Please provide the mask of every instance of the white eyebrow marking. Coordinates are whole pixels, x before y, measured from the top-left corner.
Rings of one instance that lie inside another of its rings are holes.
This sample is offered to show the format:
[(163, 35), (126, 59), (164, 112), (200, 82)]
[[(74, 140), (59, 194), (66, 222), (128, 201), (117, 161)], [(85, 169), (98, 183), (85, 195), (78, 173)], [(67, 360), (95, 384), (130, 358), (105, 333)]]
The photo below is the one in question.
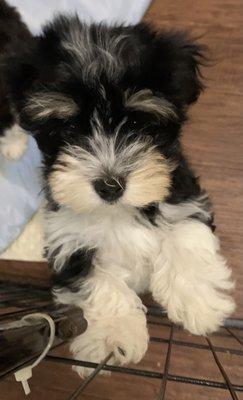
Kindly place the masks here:
[(152, 91), (148, 89), (138, 91), (130, 95), (128, 90), (125, 94), (125, 105), (130, 108), (147, 112), (151, 112), (155, 114), (160, 117), (160, 116), (171, 119), (176, 119), (177, 117), (173, 104), (172, 104), (164, 98), (153, 95)]
[(70, 97), (64, 94), (57, 92), (40, 92), (30, 96), (26, 105), (25, 110), (28, 114), (31, 114), (33, 119), (39, 119), (48, 117), (53, 116), (58, 117), (62, 119), (75, 115), (78, 111), (78, 107), (74, 100)]

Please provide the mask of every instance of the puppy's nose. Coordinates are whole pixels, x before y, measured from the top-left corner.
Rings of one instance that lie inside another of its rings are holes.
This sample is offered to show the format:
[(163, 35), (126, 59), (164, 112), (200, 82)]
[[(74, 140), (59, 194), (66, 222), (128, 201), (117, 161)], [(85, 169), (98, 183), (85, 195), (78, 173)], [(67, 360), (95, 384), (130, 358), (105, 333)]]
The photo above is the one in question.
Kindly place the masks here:
[(117, 179), (112, 178), (109, 178), (105, 179), (101, 179), (94, 181), (94, 188), (95, 190), (103, 200), (110, 202), (112, 202), (116, 200), (121, 197), (125, 189), (125, 183), (124, 179), (121, 178)]

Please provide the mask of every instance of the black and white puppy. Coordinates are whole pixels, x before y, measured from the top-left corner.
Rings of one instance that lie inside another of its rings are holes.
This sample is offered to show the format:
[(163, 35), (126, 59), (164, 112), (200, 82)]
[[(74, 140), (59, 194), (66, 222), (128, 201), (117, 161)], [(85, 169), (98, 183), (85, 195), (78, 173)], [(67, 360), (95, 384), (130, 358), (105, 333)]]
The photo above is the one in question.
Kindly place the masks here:
[[(113, 362), (122, 364), (141, 360), (147, 348), (148, 336), (144, 307), (138, 295), (149, 290), (156, 301), (165, 308), (171, 320), (182, 325), (192, 333), (204, 335), (217, 329), (223, 321), (234, 309), (234, 301), (223, 292), (232, 289), (231, 272), (219, 251), (219, 243), (212, 231), (212, 215), (208, 196), (201, 188), (182, 153), (179, 137), (188, 106), (197, 99), (202, 89), (199, 72), (202, 50), (183, 33), (157, 33), (148, 25), (125, 26), (85, 25), (76, 17), (59, 17), (44, 29), (43, 34), (35, 38), (28, 50), (9, 60), (6, 72), (11, 100), (18, 113), (21, 127), (33, 133), (43, 154), (45, 188), (47, 203), (45, 218), (47, 256), (53, 272), (53, 290), (58, 302), (81, 306), (88, 321), (88, 330), (71, 344), (71, 348), (76, 358), (99, 362), (110, 352), (114, 352)], [(79, 375), (86, 375), (88, 370), (78, 368)]]
[(25, 46), (31, 38), (31, 34), (25, 24), (22, 22), (19, 14), (15, 8), (8, 5), (4, 0), (0, 0), (0, 153), (6, 158), (12, 160), (18, 159), (24, 152), (26, 148), (28, 136), (19, 125), (17, 116), (8, 98), (7, 88), (5, 80), (4, 67), (4, 58), (15, 52), (17, 48)]

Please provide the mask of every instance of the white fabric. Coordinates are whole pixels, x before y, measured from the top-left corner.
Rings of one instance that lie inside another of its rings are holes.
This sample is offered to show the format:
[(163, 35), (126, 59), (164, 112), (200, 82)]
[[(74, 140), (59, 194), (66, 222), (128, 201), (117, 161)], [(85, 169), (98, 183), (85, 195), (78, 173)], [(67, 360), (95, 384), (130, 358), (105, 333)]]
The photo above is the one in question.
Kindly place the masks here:
[(7, 249), (0, 255), (0, 259), (11, 260), (37, 261), (43, 261), (43, 224), (43, 219), (42, 208), (40, 207), (30, 220), (24, 227), (22, 232), (17, 239), (13, 241)]
[[(39, 152), (33, 138), (29, 142), (27, 151), (20, 161), (11, 162), (6, 160), (0, 155), (0, 253), (12, 243), (12, 244), (6, 252), (1, 254), (0, 258), (34, 260), (40, 257), (39, 250), (42, 244), (40, 232), (41, 228), (39, 218), (32, 220), (30, 230), (27, 226), (23, 234), (23, 241), (21, 237), (14, 243), (13, 242), (22, 232), (26, 224), (37, 210), (39, 206), (41, 198), (39, 194), (41, 190), (41, 186), (39, 180), (38, 171), (41, 164)], [(109, 23), (138, 23), (152, 0), (43, 0), (39, 1), (27, 0), (8, 0), (9, 3), (17, 8), (32, 33), (37, 34), (41, 33), (41, 26), (53, 18), (54, 15), (60, 13), (72, 13), (76, 12), (80, 18), (86, 21), (105, 21)], [(36, 232), (35, 241), (29, 232)], [(35, 255), (35, 248), (38, 249)], [(35, 246), (30, 245), (35, 242)]]
[(70, 12), (77, 12), (80, 18), (87, 21), (94, 21), (99, 22), (101, 21), (127, 23), (138, 23), (152, 0), (43, 0), (39, 1), (27, 0), (9, 0), (8, 2), (12, 5), (17, 7), (21, 14), (24, 21), (32, 32), (35, 34), (39, 33), (42, 25), (48, 21), (56, 14)]

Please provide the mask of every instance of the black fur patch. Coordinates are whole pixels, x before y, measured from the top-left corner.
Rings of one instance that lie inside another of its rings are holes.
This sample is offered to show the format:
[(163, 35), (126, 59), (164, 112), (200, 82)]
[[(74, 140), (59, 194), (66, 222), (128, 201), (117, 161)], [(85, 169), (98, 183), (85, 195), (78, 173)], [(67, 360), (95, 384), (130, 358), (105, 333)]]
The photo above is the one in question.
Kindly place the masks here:
[[(93, 250), (86, 250), (82, 249), (77, 251), (71, 255), (72, 256), (68, 259), (59, 272), (53, 271), (52, 277), (52, 281), (54, 288), (58, 288), (62, 287), (69, 288), (69, 290), (75, 292), (80, 290), (80, 281), (87, 276), (90, 272), (92, 268), (92, 262), (95, 251)], [(79, 286), (75, 285), (79, 283)]]
[(197, 197), (201, 194), (201, 189), (199, 184), (198, 179), (194, 174), (187, 162), (180, 152), (177, 159), (176, 158), (177, 168), (173, 171), (172, 178), (172, 183), (171, 187), (170, 194), (167, 199), (167, 202), (171, 204), (178, 204)]
[(156, 221), (156, 217), (160, 214), (159, 207), (157, 204), (150, 204), (149, 206), (142, 208), (139, 209), (140, 212), (143, 217), (150, 222), (153, 226), (157, 226)]

